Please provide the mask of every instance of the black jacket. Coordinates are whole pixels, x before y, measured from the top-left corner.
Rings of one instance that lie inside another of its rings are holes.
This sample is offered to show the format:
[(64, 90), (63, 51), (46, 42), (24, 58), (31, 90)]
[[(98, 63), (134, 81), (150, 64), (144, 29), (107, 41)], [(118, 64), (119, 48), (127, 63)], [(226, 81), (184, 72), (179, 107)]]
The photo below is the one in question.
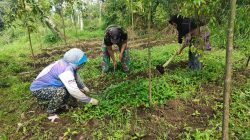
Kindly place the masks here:
[(172, 15), (169, 21), (170, 24), (176, 23), (177, 24), (178, 38), (178, 43), (180, 43), (181, 44), (183, 40), (183, 38), (186, 34), (195, 29), (198, 27), (197, 24), (197, 23), (194, 18), (183, 17), (181, 16), (174, 15), (173, 17)]

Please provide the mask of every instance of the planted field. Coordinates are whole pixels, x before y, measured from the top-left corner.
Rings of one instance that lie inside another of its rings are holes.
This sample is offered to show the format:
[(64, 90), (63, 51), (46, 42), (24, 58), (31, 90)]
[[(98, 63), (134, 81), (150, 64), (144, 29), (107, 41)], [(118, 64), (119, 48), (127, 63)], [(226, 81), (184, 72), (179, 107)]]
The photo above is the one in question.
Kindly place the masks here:
[[(250, 5), (249, 0), (177, 0), (173, 1), (169, 0), (0, 0), (0, 140), (56, 140), (97, 140), (101, 139), (114, 140), (216, 140), (250, 140), (250, 15)], [(70, 102), (72, 96), (80, 101)], [(86, 88), (82, 83), (76, 71), (84, 81)], [(107, 65), (108, 59), (111, 55), (111, 63)], [(63, 58), (64, 61), (53, 62)], [(130, 60), (130, 67), (128, 72), (129, 58)], [(109, 68), (109, 72), (103, 73)], [(90, 98), (83, 95), (87, 94)]]
[[(131, 61), (131, 71), (124, 74), (119, 63), (116, 71), (111, 71), (105, 75), (101, 75), (101, 69), (100, 65), (101, 61), (100, 50), (101, 40), (97, 39), (79, 41), (65, 46), (44, 49), (41, 53), (36, 55), (35, 62), (23, 62), (21, 66), (14, 62), (3, 62), (5, 55), (0, 58), (1, 70), (8, 67), (8, 73), (12, 73), (12, 77), (6, 77), (1, 73), (1, 90), (0, 100), (1, 104), (0, 119), (1, 126), (0, 130), (2, 139), (8, 138), (13, 139), (88, 139), (194, 139), (216, 139), (220, 137), (222, 115), (223, 91), (223, 82), (225, 55), (225, 51), (213, 48), (213, 50), (205, 52), (202, 60), (204, 65), (202, 71), (192, 71), (187, 66), (187, 49), (173, 60), (162, 75), (155, 69), (155, 65), (162, 64), (173, 55), (179, 46), (176, 44), (171, 44), (167, 39), (150, 41), (151, 45), (152, 68), (149, 68), (147, 50), (145, 40), (141, 39), (132, 40), (129, 42)], [(80, 74), (84, 81), (91, 91), (89, 95), (99, 100), (99, 106), (93, 106), (89, 104), (78, 103), (67, 111), (62, 111), (59, 115), (61, 119), (57, 123), (52, 123), (47, 120), (47, 116), (43, 106), (39, 105), (28, 89), (31, 82), (42, 68), (61, 57), (70, 47), (78, 47), (85, 51), (89, 57), (89, 61), (80, 70)], [(242, 68), (242, 63), (246, 62), (242, 55), (242, 51), (234, 51), (234, 65), (233, 86), (235, 87), (232, 94), (231, 115), (236, 117), (230, 119), (233, 126), (231, 136), (234, 139), (244, 139), (249, 136), (250, 121), (249, 118), (250, 68)], [(152, 69), (152, 100), (153, 104), (149, 104), (148, 89), (148, 70)]]

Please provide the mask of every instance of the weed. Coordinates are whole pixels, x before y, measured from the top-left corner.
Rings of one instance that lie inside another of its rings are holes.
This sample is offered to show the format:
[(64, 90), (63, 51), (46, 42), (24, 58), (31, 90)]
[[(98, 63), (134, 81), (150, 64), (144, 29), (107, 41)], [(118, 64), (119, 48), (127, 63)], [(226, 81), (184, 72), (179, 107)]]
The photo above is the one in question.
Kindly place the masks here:
[(77, 131), (73, 131), (69, 128), (68, 127), (66, 132), (64, 132), (63, 136), (68, 139), (71, 140), (73, 136), (77, 135), (79, 133)]
[(49, 34), (44, 37), (44, 42), (47, 43), (55, 43), (59, 41), (60, 39), (57, 35), (53, 34)]

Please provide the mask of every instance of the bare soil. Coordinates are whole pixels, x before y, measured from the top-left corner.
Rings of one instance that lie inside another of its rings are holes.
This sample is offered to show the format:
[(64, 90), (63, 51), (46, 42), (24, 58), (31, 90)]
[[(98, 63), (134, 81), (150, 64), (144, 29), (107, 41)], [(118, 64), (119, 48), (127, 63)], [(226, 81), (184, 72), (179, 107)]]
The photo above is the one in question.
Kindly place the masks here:
[[(42, 52), (34, 56), (37, 61), (27, 64), (29, 65), (36, 68), (39, 68), (47, 66), (48, 64), (54, 61), (55, 61), (55, 56), (63, 56), (63, 54), (71, 48), (72, 48), (76, 47), (81, 49), (91, 58), (95, 58), (101, 55), (101, 48), (102, 40), (98, 39), (92, 39), (88, 40), (80, 40), (68, 45), (64, 45), (56, 47), (52, 47), (48, 48), (42, 50)], [(147, 40), (147, 38), (142, 39), (138, 38), (135, 39), (128, 42), (128, 44), (129, 48), (134, 49), (143, 49), (147, 47), (151, 47), (159, 45), (163, 45), (168, 43), (172, 40), (168, 39), (152, 40), (151, 39), (149, 45)]]
[[(185, 132), (188, 127), (190, 127), (194, 130), (197, 129), (195, 128), (203, 130), (208, 127), (208, 120), (212, 118), (214, 112), (210, 107), (203, 104), (197, 103), (189, 100), (187, 101), (179, 99), (171, 99), (173, 100), (168, 100), (164, 105), (151, 107), (152, 108), (148, 108), (142, 105), (137, 108), (137, 118), (139, 118), (145, 121), (142, 121), (144, 127), (147, 128), (147, 134), (150, 134), (151, 137), (157, 137), (157, 134), (162, 133), (166, 133), (167, 137), (171, 139), (179, 139), (178, 134)], [(165, 124), (169, 124), (167, 126), (163, 127), (161, 126)]]
[[(222, 88), (214, 83), (210, 83), (208, 84), (202, 85), (203, 93), (197, 96), (202, 100), (198, 102), (191, 100), (174, 99), (168, 100), (165, 104), (158, 106), (154, 106), (149, 108), (142, 105), (136, 108), (133, 114), (133, 118), (134, 122), (131, 123), (133, 128), (129, 134), (131, 137), (136, 136), (136, 127), (140, 126), (146, 129), (146, 133), (137, 138), (142, 139), (156, 139), (159, 133), (165, 133), (171, 139), (181, 139), (177, 136), (181, 133), (188, 131), (188, 129), (192, 128), (192, 130), (198, 129), (203, 130), (207, 128), (209, 119), (211, 119), (216, 112), (210, 106), (215, 102), (222, 102)], [(40, 71), (44, 67), (53, 61), (54, 61), (54, 56), (62, 55), (71, 48), (76, 47), (80, 48), (87, 53), (88, 57), (94, 58), (100, 55), (101, 51), (100, 48), (102, 41), (98, 39), (94, 39), (90, 40), (81, 40), (69, 45), (65, 45), (58, 47), (48, 48), (43, 50), (42, 53), (36, 55), (35, 57), (38, 61), (28, 64), (35, 67), (36, 71), (34, 72), (26, 72), (20, 73), (20, 77), (25, 81), (31, 80), (32, 76)], [(102, 90), (114, 83), (118, 83), (127, 80), (134, 80), (137, 78), (144, 78), (148, 77), (147, 71), (143, 71), (137, 73), (131, 74), (125, 79), (118, 80), (114, 78), (110, 79), (104, 76), (100, 76), (96, 78), (88, 79), (86, 82), (93, 86), (89, 87), (97, 91)], [(44, 119), (39, 125), (41, 132), (51, 129), (55, 130), (54, 139), (63, 139), (62, 135), (66, 130), (58, 128), (64, 128), (74, 123), (74, 121), (70, 118), (66, 117), (56, 123), (51, 123)], [(86, 132), (82, 132), (71, 138), (76, 139), (89, 139), (89, 135), (93, 130), (93, 128), (98, 128), (101, 122), (97, 119), (90, 119), (82, 126), (90, 128)], [(21, 122), (29, 121), (31, 115), (39, 117), (40, 114), (44, 114), (45, 112), (44, 108), (39, 108), (36, 102), (34, 102), (28, 112), (24, 112)], [(242, 81), (243, 84), (250, 76), (250, 69), (243, 69), (234, 73), (233, 78), (237, 81)], [(148, 46), (147, 39), (136, 39), (128, 43), (131, 48), (142, 49)], [(187, 68), (187, 62), (181, 60), (180, 62), (172, 63), (165, 69), (170, 70), (174, 70), (178, 68)], [(167, 43), (170, 41), (159, 40), (151, 41), (150, 45), (154, 46), (157, 45), (162, 45)], [(209, 104), (201, 99), (203, 95), (208, 95), (213, 98), (209, 98)], [(26, 139), (32, 136), (34, 132), (30, 131), (27, 135), (21, 137), (20, 139)], [(157, 69), (151, 69), (154, 76), (159, 76)], [(111, 118), (107, 115), (103, 121), (109, 122)], [(30, 122), (29, 126), (35, 125), (38, 122)], [(98, 81), (98, 85), (94, 85), (95, 81)], [(141, 119), (143, 121), (136, 122)], [(15, 137), (14, 135), (10, 137)]]

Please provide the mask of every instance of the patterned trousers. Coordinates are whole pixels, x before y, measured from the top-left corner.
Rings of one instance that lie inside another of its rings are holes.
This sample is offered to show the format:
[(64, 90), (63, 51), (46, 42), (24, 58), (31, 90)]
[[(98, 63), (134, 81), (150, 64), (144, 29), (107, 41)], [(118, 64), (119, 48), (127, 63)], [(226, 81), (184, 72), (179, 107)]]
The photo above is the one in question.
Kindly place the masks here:
[(48, 105), (47, 109), (47, 113), (51, 114), (56, 113), (57, 110), (64, 104), (72, 103), (76, 103), (78, 101), (75, 98), (70, 95), (66, 89), (67, 88), (61, 87), (47, 87), (49, 88), (45, 88), (38, 90), (32, 92), (32, 95), (37, 98), (39, 104)]

